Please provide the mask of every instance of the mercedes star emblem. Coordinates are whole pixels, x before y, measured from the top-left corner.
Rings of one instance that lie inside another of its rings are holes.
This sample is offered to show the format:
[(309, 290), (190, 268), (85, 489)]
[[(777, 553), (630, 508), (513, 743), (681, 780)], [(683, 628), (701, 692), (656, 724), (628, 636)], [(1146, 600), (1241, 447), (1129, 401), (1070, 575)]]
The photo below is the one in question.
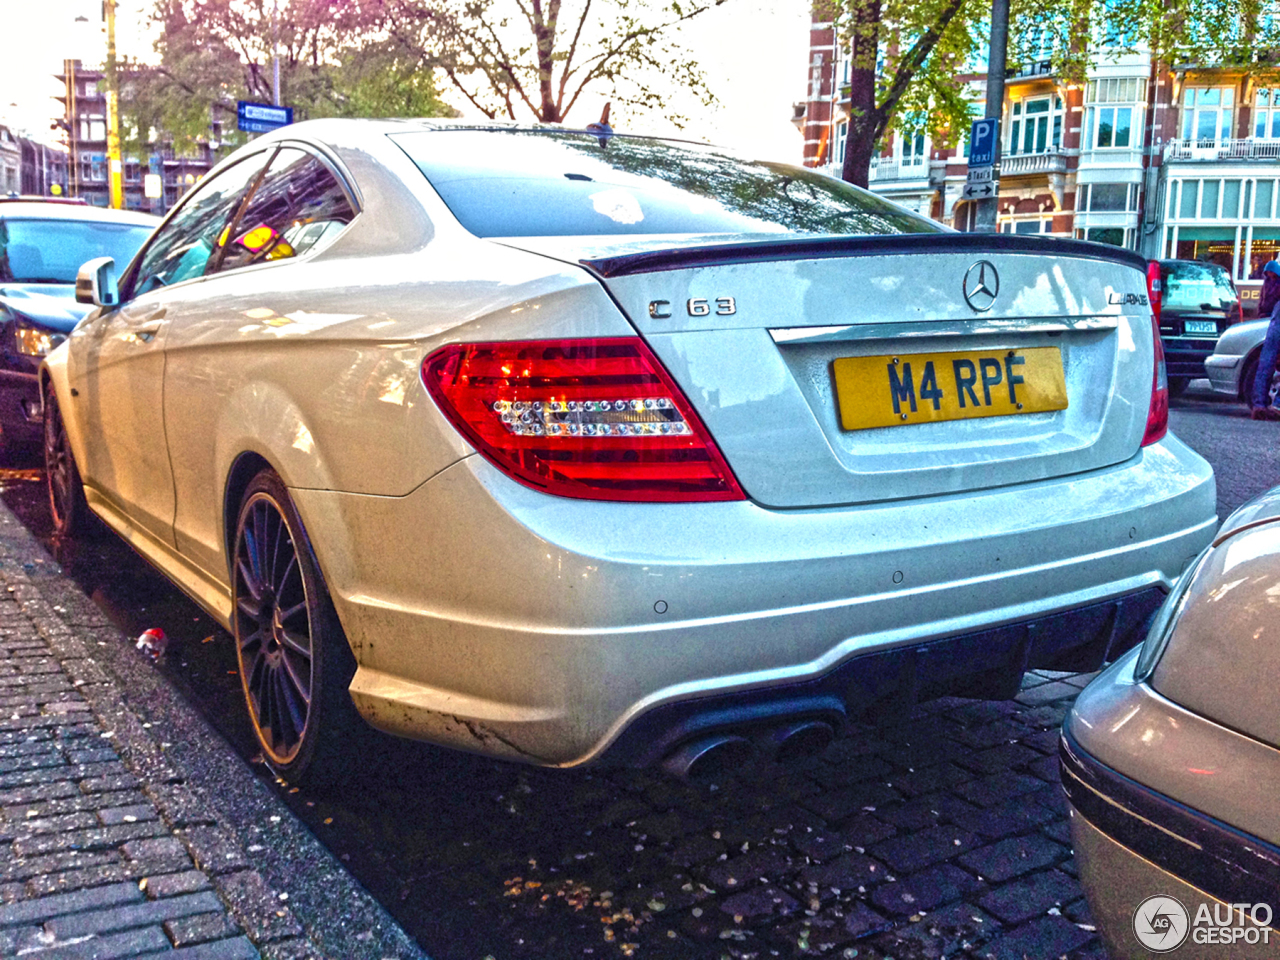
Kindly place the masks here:
[(995, 266), (988, 261), (982, 260), (974, 263), (966, 272), (963, 283), (963, 291), (966, 301), (973, 310), (984, 313), (991, 308), (999, 292), (999, 277)]

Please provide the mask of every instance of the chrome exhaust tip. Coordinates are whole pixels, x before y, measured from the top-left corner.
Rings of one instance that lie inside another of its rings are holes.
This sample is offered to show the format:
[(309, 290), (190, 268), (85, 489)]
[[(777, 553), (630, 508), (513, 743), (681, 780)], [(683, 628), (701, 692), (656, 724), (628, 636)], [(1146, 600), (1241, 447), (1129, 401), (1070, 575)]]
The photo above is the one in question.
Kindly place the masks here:
[(736, 770), (751, 759), (755, 752), (755, 746), (742, 736), (717, 734), (690, 741), (679, 746), (663, 761), (663, 768), (670, 774), (678, 778), (695, 782), (706, 782)]
[(802, 720), (772, 729), (765, 735), (775, 763), (784, 764), (793, 763), (821, 753), (835, 739), (835, 730), (830, 723), (818, 720)]

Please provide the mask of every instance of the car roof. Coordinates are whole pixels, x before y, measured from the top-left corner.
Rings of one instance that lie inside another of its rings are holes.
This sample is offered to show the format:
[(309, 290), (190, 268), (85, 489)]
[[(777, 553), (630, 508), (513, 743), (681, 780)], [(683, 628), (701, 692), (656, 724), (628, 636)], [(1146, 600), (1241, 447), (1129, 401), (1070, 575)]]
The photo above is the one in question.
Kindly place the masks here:
[[(503, 120), (443, 118), (320, 118), (283, 126), (256, 137), (250, 144), (259, 146), (293, 138), (312, 138), (321, 142), (346, 143), (364, 136), (416, 132), (438, 132), (467, 131), (499, 134), (530, 133), (599, 135), (599, 131), (582, 126), (513, 120)], [(609, 135), (624, 138), (657, 140), (703, 148), (715, 146), (704, 140), (637, 131), (610, 129)]]
[(1227, 269), (1221, 265), (1210, 261), (1179, 259), (1165, 259), (1158, 261), (1163, 267), (1176, 268), (1179, 266), (1187, 266), (1192, 265), (1202, 268), (1214, 269), (1222, 272), (1227, 273)]
[(145, 213), (96, 207), (92, 205), (37, 201), (25, 201), (19, 200), (0, 203), (0, 219), (36, 219), (98, 222), (137, 225), (153, 228), (160, 222), (160, 218)]

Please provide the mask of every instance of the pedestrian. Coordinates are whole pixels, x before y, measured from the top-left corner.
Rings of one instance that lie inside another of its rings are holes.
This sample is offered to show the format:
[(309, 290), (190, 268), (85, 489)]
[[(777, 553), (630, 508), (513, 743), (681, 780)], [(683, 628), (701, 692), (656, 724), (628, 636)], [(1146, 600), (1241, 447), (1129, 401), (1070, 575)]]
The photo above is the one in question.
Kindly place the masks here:
[(1277, 358), (1280, 353), (1280, 263), (1271, 259), (1263, 266), (1263, 284), (1259, 302), (1259, 318), (1269, 317), (1270, 321), (1260, 355), (1251, 395), (1252, 419), (1280, 421), (1280, 411), (1271, 404), (1271, 386)]

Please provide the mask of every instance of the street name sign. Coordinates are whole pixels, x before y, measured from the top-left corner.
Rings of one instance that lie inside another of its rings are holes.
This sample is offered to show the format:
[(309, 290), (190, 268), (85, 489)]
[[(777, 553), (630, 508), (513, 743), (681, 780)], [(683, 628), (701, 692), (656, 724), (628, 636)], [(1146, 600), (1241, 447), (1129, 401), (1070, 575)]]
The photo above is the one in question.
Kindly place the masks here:
[(999, 129), (999, 120), (995, 118), (986, 118), (973, 121), (970, 136), (969, 167), (989, 167), (994, 164), (995, 152)]
[(239, 131), (255, 133), (267, 132), (292, 123), (294, 110), (290, 107), (283, 107), (246, 101), (238, 101), (237, 118)]

